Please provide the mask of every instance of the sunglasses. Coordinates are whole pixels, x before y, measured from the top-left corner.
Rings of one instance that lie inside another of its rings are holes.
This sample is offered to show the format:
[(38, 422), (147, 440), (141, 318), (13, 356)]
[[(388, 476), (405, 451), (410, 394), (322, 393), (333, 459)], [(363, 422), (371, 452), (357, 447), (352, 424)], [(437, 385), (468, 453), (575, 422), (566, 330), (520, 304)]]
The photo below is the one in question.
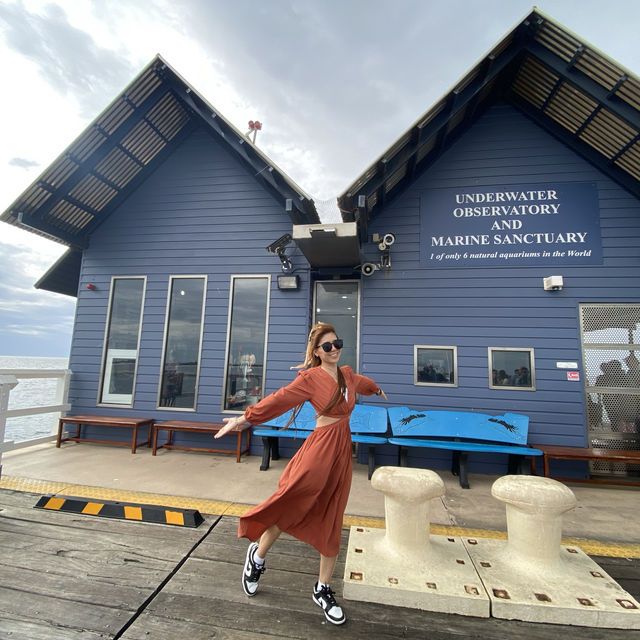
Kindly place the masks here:
[(343, 346), (343, 339), (337, 339), (331, 342), (328, 341), (318, 345), (324, 351), (328, 353), (331, 351), (334, 346), (337, 350), (341, 350)]

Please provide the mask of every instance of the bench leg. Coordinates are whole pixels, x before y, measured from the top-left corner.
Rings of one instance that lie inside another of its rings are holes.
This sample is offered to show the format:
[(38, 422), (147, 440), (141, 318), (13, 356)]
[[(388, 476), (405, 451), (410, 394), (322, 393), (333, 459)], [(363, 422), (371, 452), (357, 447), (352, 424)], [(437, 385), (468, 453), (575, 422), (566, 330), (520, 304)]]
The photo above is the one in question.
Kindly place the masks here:
[(268, 470), (269, 468), (271, 453), (271, 440), (273, 439), (266, 436), (262, 436), (263, 448), (263, 452), (261, 465), (259, 470)]
[[(528, 460), (528, 456), (516, 454), (509, 454), (508, 471), (509, 474), (527, 475), (530, 473), (531, 462)], [(535, 470), (534, 473), (535, 476)]]
[(456, 476), (460, 476), (460, 451), (453, 451), (452, 456), (452, 460), (451, 471), (452, 475)]
[(368, 478), (370, 481), (375, 469), (375, 445), (370, 445), (368, 448)]
[(58, 430), (56, 442), (56, 447), (60, 449), (61, 443), (62, 433), (64, 421), (63, 419), (59, 419)]
[(131, 453), (135, 455), (137, 444), (138, 427), (137, 424), (133, 426), (132, 442), (131, 449)]
[(279, 438), (275, 437), (277, 438), (270, 438), (271, 444), (270, 448), (271, 450), (271, 459), (274, 460), (278, 460), (280, 459), (279, 450)]
[(398, 450), (398, 466), (405, 467), (408, 465), (408, 447), (400, 446)]
[(460, 451), (455, 451), (454, 454), (454, 458), (457, 458), (457, 462), (454, 462), (458, 469), (459, 481), (461, 487), (465, 489), (469, 489), (470, 488), (468, 480), (467, 468), (468, 452)]

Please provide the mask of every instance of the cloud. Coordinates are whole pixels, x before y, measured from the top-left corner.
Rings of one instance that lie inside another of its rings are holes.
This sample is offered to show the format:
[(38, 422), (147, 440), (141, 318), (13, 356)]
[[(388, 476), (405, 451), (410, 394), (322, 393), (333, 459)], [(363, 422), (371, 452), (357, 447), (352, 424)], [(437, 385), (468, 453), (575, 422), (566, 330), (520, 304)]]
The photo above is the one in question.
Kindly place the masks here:
[(8, 165), (26, 169), (30, 169), (39, 166), (39, 162), (18, 157), (14, 157), (9, 160)]
[(58, 335), (66, 342), (72, 329), (75, 306), (75, 301), (65, 296), (35, 289), (33, 285), (37, 279), (52, 263), (48, 254), (35, 252), (31, 247), (0, 242), (0, 253), (3, 265), (3, 277), (0, 283), (0, 330), (3, 352), (14, 348), (24, 335), (39, 335), (43, 337)]
[(6, 42), (9, 47), (34, 63), (45, 81), (63, 95), (71, 94), (78, 100), (83, 116), (94, 118), (105, 106), (105, 96), (114, 97), (133, 76), (136, 71), (122, 55), (97, 45), (90, 34), (71, 25), (63, 8), (54, 4), (44, 5), (42, 13), (30, 12), (21, 1), (9, 4), (0, 3), (0, 26)]
[[(320, 198), (335, 197), (391, 144), (494, 44), (506, 33), (509, 17), (499, 25), (490, 12), (478, 9), (473, 21), (456, 19), (472, 2), (455, 0), (445, 3), (405, 0), (395, 3), (378, 0), (323, 1), (295, 0), (273, 0), (261, 3), (239, 0), (232, 3), (221, 0), (189, 0), (179, 4), (181, 19), (175, 21), (215, 59), (223, 60), (227, 81), (258, 110), (250, 116), (265, 123), (257, 142), (303, 189)], [(501, 2), (503, 13), (513, 13), (513, 23), (524, 12), (518, 7), (506, 9)], [(216, 95), (206, 95), (213, 105), (217, 106)]]

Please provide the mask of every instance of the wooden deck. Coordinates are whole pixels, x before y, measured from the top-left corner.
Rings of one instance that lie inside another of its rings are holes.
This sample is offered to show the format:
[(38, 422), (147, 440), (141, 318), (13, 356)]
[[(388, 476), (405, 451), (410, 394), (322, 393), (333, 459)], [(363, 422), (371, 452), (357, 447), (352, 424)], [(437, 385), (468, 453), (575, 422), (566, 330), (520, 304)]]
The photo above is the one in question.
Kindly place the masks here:
[[(310, 639), (336, 637), (369, 640), (407, 638), (438, 640), (460, 638), (557, 640), (558, 636), (568, 639), (639, 640), (640, 632), (538, 624), (430, 613), (366, 603), (342, 601), (349, 620), (342, 628), (326, 623), (321, 611), (311, 600), (310, 591), (317, 572), (317, 552), (285, 535), (269, 554), (268, 570), (262, 578), (261, 591), (251, 600), (244, 595), (239, 581), (247, 543), (236, 538), (237, 517), (208, 517), (198, 530), (38, 510), (32, 508), (40, 496), (0, 489), (0, 637), (15, 640), (123, 639), (132, 640), (173, 640), (177, 638), (241, 640), (258, 637)], [(640, 560), (597, 558), (594, 559), (636, 598), (640, 598)], [(340, 557), (333, 586), (341, 600), (344, 557)], [(343, 554), (348, 534), (344, 532)]]

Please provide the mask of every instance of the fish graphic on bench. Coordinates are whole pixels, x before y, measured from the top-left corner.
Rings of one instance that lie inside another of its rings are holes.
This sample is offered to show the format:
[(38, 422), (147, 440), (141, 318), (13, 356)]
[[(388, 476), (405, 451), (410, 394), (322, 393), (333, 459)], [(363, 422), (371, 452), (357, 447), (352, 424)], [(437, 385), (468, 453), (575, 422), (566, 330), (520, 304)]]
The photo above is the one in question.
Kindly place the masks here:
[[(287, 412), (265, 424), (257, 425), (253, 428), (253, 435), (262, 437), (263, 445), (263, 455), (260, 470), (268, 470), (271, 459), (279, 460), (279, 438), (300, 439), (306, 439), (314, 429), (316, 421), (316, 412), (310, 403), (306, 402), (302, 407), (298, 416), (285, 430), (285, 427), (293, 411)], [(387, 443), (386, 433), (388, 428), (387, 410), (383, 407), (360, 404), (356, 404), (350, 418), (351, 441), (365, 445), (368, 449), (368, 476), (370, 480), (375, 468), (375, 446)]]
[(527, 457), (542, 455), (542, 451), (527, 445), (529, 419), (526, 415), (510, 413), (495, 416), (472, 412), (413, 410), (407, 407), (393, 407), (388, 409), (392, 435), (387, 442), (399, 446), (399, 466), (407, 466), (408, 448), (413, 447), (445, 449), (452, 451), (452, 473), (458, 476), (461, 488), (469, 488), (467, 469), (467, 460), (469, 452), (502, 453), (509, 455), (509, 473), (525, 473)]

